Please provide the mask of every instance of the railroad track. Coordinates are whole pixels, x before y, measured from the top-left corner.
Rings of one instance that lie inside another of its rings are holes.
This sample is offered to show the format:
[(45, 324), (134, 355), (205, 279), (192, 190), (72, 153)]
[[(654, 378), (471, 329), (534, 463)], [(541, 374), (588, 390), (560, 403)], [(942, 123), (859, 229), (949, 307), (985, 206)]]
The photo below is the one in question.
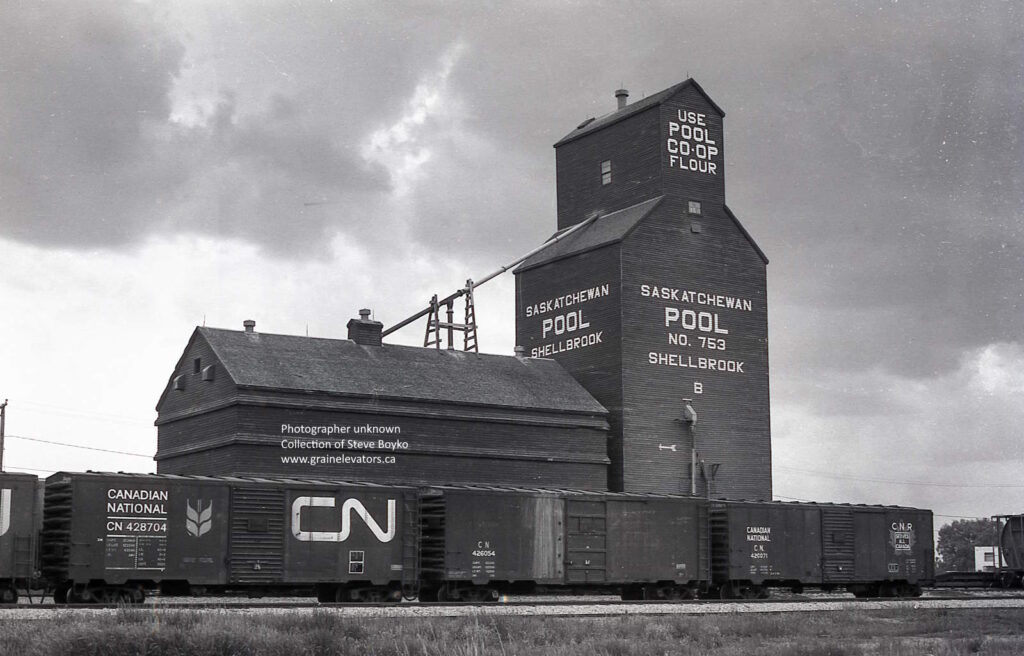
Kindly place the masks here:
[(847, 597), (833, 597), (739, 600), (624, 601), (618, 600), (579, 600), (508, 601), (484, 604), (460, 602), (450, 603), (321, 603), (305, 601), (257, 601), (212, 599), (208, 601), (165, 601), (157, 599), (138, 606), (29, 604), (0, 608), (0, 619), (47, 619), (59, 614), (105, 615), (118, 612), (158, 614), (196, 610), (224, 613), (260, 613), (275, 614), (329, 612), (355, 617), (439, 617), (520, 615), (527, 616), (592, 616), (764, 613), (837, 611), (850, 610), (1024, 608), (1024, 593), (978, 596), (926, 596), (908, 599), (859, 599)]

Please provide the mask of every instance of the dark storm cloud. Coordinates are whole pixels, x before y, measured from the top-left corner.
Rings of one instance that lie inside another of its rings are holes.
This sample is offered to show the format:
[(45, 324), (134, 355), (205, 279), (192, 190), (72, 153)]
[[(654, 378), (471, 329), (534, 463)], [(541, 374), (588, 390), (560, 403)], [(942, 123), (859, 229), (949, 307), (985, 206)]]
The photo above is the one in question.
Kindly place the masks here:
[(338, 102), (337, 111), (315, 113), (300, 90), (291, 89), (291, 96), (273, 92), (239, 113), (232, 90), (224, 90), (215, 113), (206, 124), (188, 126), (171, 121), (171, 90), (182, 69), (185, 48), (149, 7), (132, 3), (52, 3), (35, 5), (7, 4), (1, 10), (5, 38), (0, 45), (4, 94), (0, 100), (5, 128), (0, 135), (0, 148), (4, 153), (0, 183), (0, 228), (5, 236), (28, 242), (73, 248), (116, 247), (133, 244), (153, 233), (192, 232), (247, 239), (279, 252), (322, 251), (331, 215), (306, 211), (314, 203), (332, 199), (358, 199), (361, 192), (384, 193), (389, 187), (385, 172), (362, 161), (356, 143), (359, 135), (345, 129), (359, 122), (344, 120), (359, 107)]
[(275, 94), (260, 113), (240, 114), (232, 96), (226, 97), (219, 105), (207, 126), (188, 129), (175, 145), (178, 152), (186, 153), (190, 168), (198, 174), (179, 187), (163, 224), (151, 228), (168, 232), (191, 232), (247, 240), (283, 257), (326, 255), (327, 241), (339, 224), (331, 211), (323, 211), (322, 205), (334, 210), (343, 200), (351, 203), (361, 199), (366, 202), (390, 189), (385, 170), (365, 164), (358, 154), (324, 117), (310, 112), (308, 106)]
[(166, 91), (184, 54), (181, 45), (161, 31), (154, 29), (149, 9), (133, 3), (61, 3), (4, 3), (0, 9), (0, 76), (3, 90), (0, 94), (0, 153), (0, 211), (3, 233), (22, 240), (54, 244), (94, 244), (126, 241), (134, 236), (136, 215), (158, 201), (161, 189), (176, 184), (182, 176), (151, 157), (149, 142), (168, 116), (169, 106)]

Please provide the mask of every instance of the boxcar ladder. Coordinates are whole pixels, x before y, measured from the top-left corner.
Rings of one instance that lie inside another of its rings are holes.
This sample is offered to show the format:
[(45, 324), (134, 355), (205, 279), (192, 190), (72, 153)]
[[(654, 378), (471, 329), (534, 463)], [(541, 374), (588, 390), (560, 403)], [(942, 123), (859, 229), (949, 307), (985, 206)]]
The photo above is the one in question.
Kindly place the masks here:
[(13, 556), (14, 560), (13, 575), (15, 579), (24, 579), (27, 581), (33, 577), (34, 563), (34, 546), (32, 536), (14, 536), (14, 549)]
[(404, 494), (403, 511), (404, 534), (406, 538), (403, 542), (401, 583), (403, 596), (407, 601), (417, 598), (419, 593), (421, 538), (419, 504), (418, 494)]

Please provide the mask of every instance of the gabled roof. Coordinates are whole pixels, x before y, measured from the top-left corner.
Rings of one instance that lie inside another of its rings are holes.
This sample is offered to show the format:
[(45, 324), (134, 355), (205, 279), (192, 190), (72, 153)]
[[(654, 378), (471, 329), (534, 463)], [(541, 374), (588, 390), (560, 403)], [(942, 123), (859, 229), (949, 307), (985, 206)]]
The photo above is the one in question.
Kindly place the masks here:
[(641, 112), (654, 106), (659, 105), (679, 91), (689, 86), (694, 88), (715, 110), (720, 116), (724, 117), (725, 113), (691, 77), (685, 81), (650, 96), (644, 98), (623, 108), (595, 119), (585, 122), (554, 144), (555, 148), (585, 135), (611, 125)]
[[(513, 272), (518, 273), (573, 255), (622, 241), (646, 217), (657, 207), (664, 196), (658, 196), (651, 199), (595, 219), (592, 223), (566, 238), (535, 254), (516, 267)], [(727, 206), (722, 205), (724, 212), (752, 247), (766, 265), (770, 261), (738, 219)], [(554, 234), (552, 238), (572, 228), (570, 226)]]
[[(647, 216), (658, 206), (664, 196), (658, 196), (632, 206), (601, 216), (575, 233), (532, 256), (519, 265), (513, 272), (516, 273), (537, 267), (552, 261), (621, 241), (627, 235)], [(569, 230), (571, 226), (562, 231)]]
[(229, 376), (237, 386), (290, 392), (317, 393), (373, 398), (511, 407), (527, 410), (574, 412), (605, 415), (607, 411), (556, 361), (395, 345), (363, 346), (349, 340), (304, 337), (197, 327), (194, 335), (206, 340)]
[(766, 255), (740, 221), (726, 205), (722, 205), (723, 208), (727, 216), (733, 221), (737, 228), (750, 244), (761, 259), (767, 265), (769, 261)]

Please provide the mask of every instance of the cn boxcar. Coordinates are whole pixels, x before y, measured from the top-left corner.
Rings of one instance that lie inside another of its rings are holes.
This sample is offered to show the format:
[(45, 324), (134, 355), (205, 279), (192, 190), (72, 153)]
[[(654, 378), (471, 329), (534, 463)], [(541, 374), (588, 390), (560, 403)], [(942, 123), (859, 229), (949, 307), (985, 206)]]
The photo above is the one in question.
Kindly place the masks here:
[(37, 493), (38, 479), (34, 475), (24, 474), (0, 473), (0, 603), (16, 603), (18, 599), (18, 588), (28, 588), (36, 567), (36, 537), (41, 519), (41, 505)]
[(141, 601), (149, 588), (182, 593), (199, 589), (211, 592), (316, 592), (321, 600), (376, 600), (401, 598), (403, 583), (411, 591), (418, 576), (415, 544), (405, 523), (415, 520), (415, 491), (409, 488), (318, 481), (60, 472), (47, 479), (42, 563), (46, 577), (56, 586), (56, 602)]
[(707, 585), (706, 506), (702, 500), (685, 497), (489, 488), (469, 486), (438, 487), (422, 499), (423, 586), (420, 599), (488, 600), (507, 592), (528, 592), (540, 589), (620, 592), (626, 598), (680, 598), (693, 596)]
[(785, 586), (798, 590), (809, 585), (831, 591), (841, 586), (858, 596), (908, 596), (920, 594), (922, 585), (931, 583), (934, 577), (934, 559), (931, 511), (904, 507), (768, 502), (718, 502), (710, 509), (713, 562), (713, 583), (723, 597), (765, 596), (770, 586)]

